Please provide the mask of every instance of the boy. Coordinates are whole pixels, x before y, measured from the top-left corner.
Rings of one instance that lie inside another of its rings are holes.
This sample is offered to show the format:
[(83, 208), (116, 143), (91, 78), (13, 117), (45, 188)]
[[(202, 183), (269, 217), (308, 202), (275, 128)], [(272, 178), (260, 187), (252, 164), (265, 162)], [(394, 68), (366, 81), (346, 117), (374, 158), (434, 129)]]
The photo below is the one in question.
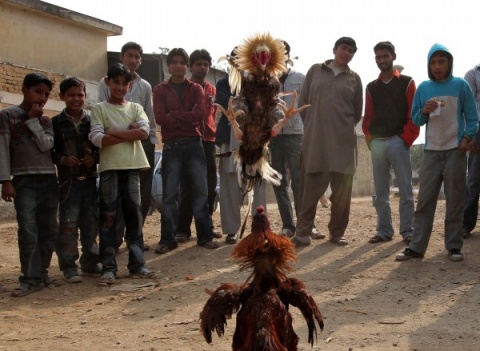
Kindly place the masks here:
[(54, 146), (52, 150), (52, 158), (57, 167), (60, 184), (60, 207), (59, 211), (60, 229), (56, 249), (60, 269), (64, 275), (64, 280), (71, 283), (80, 283), (82, 279), (78, 272), (75, 262), (79, 257), (78, 246), (78, 229), (80, 229), (80, 238), (82, 245), (82, 255), (80, 259), (81, 271), (85, 274), (100, 274), (98, 251), (98, 247), (96, 243), (97, 229), (97, 193), (96, 180), (97, 176), (96, 165), (99, 159), (98, 150), (87, 138), (90, 131), (90, 117), (83, 109), (86, 99), (86, 88), (84, 83), (77, 78), (72, 77), (64, 80), (60, 83), (60, 97), (65, 102), (66, 108), (58, 115), (52, 118), (54, 134)]
[(141, 140), (148, 138), (150, 128), (147, 117), (142, 107), (136, 103), (129, 102), (124, 98), (130, 87), (132, 75), (128, 68), (122, 64), (115, 64), (109, 68), (105, 82), (110, 90), (109, 100), (95, 105), (92, 111), (90, 139), (94, 145), (100, 148), (100, 162), (99, 166), (100, 176), (100, 230), (100, 258), (103, 266), (100, 281), (101, 285), (114, 284), (117, 270), (117, 265), (115, 256), (116, 248), (116, 225), (118, 208), (122, 206), (126, 229), (126, 239), (129, 252), (129, 258), (128, 267), (131, 277), (155, 277), (155, 273), (145, 267), (142, 228), (143, 223), (141, 207), (139, 171), (148, 168), (149, 164), (142, 147)]
[(428, 54), (428, 73), (430, 80), (422, 82), (415, 93), (412, 109), (412, 117), (414, 124), (421, 126), (426, 124), (424, 157), (420, 172), (418, 202), (414, 217), (414, 226), (412, 240), (407, 249), (396, 256), (396, 260), (403, 261), (412, 258), (422, 258), (426, 251), (432, 230), (435, 211), (439, 192), (443, 181), (445, 195), (447, 204), (445, 218), (445, 244), (449, 257), (453, 261), (460, 261), (464, 259), (461, 249), (463, 245), (462, 227), (463, 221), (463, 208), (465, 193), (459, 186), (465, 186), (466, 176), (466, 153), (472, 145), (472, 140), (477, 132), (478, 124), (477, 112), (473, 95), (468, 83), (464, 79), (452, 76), (453, 57), (446, 47), (439, 44), (434, 44)]
[(154, 251), (159, 254), (165, 254), (177, 248), (178, 243), (174, 236), (176, 232), (179, 218), (178, 201), (180, 178), (186, 183), (187, 189), (192, 195), (192, 210), (195, 221), (198, 245), (208, 249), (215, 249), (219, 247), (218, 243), (214, 240), (210, 229), (209, 216), (207, 181), (205, 156), (201, 140), (202, 134), (200, 129), (205, 117), (205, 99), (202, 87), (186, 78), (186, 72), (190, 58), (183, 48), (174, 48), (167, 54), (167, 64), (171, 76), (169, 80), (159, 84), (154, 88), (153, 95), (154, 112), (157, 123), (161, 126), (163, 146), (162, 163), (163, 203), (161, 214), (161, 238)]
[[(143, 49), (140, 44), (133, 42), (128, 42), (122, 46), (119, 61), (130, 70), (132, 77), (130, 88), (124, 98), (128, 101), (139, 103), (143, 108), (149, 120), (150, 131), (148, 138), (142, 140), (142, 145), (148, 161), (151, 167), (140, 171), (140, 186), (142, 209), (143, 223), (145, 221), (150, 209), (153, 172), (154, 160), (155, 144), (157, 144), (156, 129), (156, 125), (153, 112), (152, 95), (152, 89), (150, 84), (137, 73), (137, 71), (141, 65), (142, 61)], [(117, 221), (117, 248), (120, 247), (123, 241), (125, 227), (120, 207), (119, 212), (119, 217)], [(98, 98), (99, 102), (107, 101), (110, 96), (110, 91), (103, 78), (99, 83)], [(149, 246), (144, 243), (144, 249), (148, 250)]]
[(50, 150), (53, 146), (54, 138), (51, 120), (43, 115), (43, 109), (47, 101), (54, 83), (40, 73), (29, 73), (24, 78), (22, 87), (23, 99), (20, 105), (9, 107), (0, 111), (0, 181), (2, 185), (2, 199), (9, 202), (13, 200), (17, 215), (19, 255), (22, 274), (19, 278), (20, 286), (11, 292), (11, 297), (21, 297), (40, 290), (45, 286), (54, 285), (55, 281), (48, 276), (48, 271), (58, 233), (57, 211), (58, 201), (58, 183), (53, 162), (50, 155)]

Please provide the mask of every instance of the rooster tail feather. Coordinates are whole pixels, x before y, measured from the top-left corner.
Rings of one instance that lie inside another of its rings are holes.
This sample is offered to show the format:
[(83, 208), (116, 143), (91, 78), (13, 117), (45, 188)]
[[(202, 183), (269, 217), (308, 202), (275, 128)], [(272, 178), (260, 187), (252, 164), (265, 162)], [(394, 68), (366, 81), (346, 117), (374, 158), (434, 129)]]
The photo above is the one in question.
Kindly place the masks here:
[(242, 75), (240, 70), (234, 66), (232, 64), (229, 74), (229, 80), (230, 90), (233, 95), (237, 94), (241, 91), (242, 81)]
[(262, 157), (256, 162), (250, 165), (243, 161), (238, 151), (233, 154), (236, 164), (239, 182), (239, 186), (242, 187), (245, 185), (245, 191), (251, 191), (257, 183), (261, 183), (262, 179), (275, 185), (279, 186), (283, 176), (271, 166), (269, 162), (269, 155), (268, 146), (265, 146), (262, 152)]

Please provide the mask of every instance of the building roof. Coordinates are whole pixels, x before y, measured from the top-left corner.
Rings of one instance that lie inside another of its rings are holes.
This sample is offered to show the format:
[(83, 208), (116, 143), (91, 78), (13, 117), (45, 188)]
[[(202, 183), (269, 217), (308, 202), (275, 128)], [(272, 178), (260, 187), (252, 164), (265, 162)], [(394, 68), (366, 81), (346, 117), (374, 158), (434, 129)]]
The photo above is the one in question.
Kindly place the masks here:
[(3, 0), (6, 2), (18, 6), (41, 12), (53, 16), (63, 18), (63, 19), (75, 22), (79, 24), (105, 32), (109, 36), (121, 35), (123, 31), (122, 27), (96, 18), (45, 2), (38, 0)]

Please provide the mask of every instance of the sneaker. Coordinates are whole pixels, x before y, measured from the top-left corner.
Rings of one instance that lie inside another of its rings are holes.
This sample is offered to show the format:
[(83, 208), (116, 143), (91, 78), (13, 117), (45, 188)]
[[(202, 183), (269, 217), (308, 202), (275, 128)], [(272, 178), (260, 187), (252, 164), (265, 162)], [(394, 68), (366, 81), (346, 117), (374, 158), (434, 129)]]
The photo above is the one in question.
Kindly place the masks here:
[(82, 282), (82, 278), (78, 273), (77, 271), (71, 271), (64, 274), (64, 280), (69, 283), (78, 283)]
[(414, 251), (409, 248), (408, 247), (405, 251), (396, 255), (396, 260), (399, 261), (405, 261), (412, 258), (423, 258), (423, 255)]
[(460, 249), (453, 249), (449, 250), (449, 257), (451, 261), (455, 262), (462, 261), (464, 258), (463, 254), (462, 254)]
[(287, 228), (284, 228), (282, 229), (280, 234), (285, 237), (290, 238), (294, 236), (295, 235), (291, 229)]

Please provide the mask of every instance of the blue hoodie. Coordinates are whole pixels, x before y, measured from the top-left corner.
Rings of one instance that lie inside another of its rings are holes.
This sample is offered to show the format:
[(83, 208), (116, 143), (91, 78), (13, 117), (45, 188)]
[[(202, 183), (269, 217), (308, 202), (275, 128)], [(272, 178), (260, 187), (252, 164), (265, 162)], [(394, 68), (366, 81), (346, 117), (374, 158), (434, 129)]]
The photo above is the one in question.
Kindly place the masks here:
[[(449, 51), (445, 46), (438, 44), (434, 44), (429, 51), (427, 65), (430, 80), (422, 82), (418, 87), (415, 95), (412, 107), (412, 119), (414, 124), (421, 126), (426, 124), (425, 141), (425, 149), (438, 151), (458, 148), (461, 140), (464, 136), (470, 140), (474, 138), (477, 132), (478, 126), (478, 119), (474, 96), (468, 84), (463, 78), (453, 77), (452, 73), (453, 65), (453, 57)], [(441, 50), (451, 57), (451, 64), (449, 70), (448, 77), (444, 80), (440, 81), (436, 80), (431, 73), (429, 65), (432, 55)], [(422, 115), (422, 109), (427, 101), (433, 99), (441, 102), (441, 110), (440, 115), (430, 119), (430, 117)]]

